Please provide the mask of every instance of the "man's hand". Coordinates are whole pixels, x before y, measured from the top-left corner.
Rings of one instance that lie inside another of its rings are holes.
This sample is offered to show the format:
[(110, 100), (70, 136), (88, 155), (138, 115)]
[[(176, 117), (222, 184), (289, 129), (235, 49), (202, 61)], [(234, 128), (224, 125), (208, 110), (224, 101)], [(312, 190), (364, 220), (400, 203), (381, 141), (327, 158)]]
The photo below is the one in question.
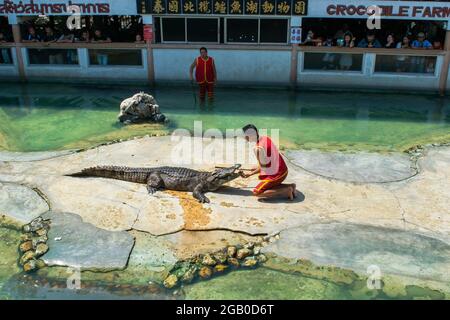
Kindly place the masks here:
[(248, 178), (250, 175), (251, 174), (247, 174), (242, 171), (239, 171), (239, 175), (243, 178)]

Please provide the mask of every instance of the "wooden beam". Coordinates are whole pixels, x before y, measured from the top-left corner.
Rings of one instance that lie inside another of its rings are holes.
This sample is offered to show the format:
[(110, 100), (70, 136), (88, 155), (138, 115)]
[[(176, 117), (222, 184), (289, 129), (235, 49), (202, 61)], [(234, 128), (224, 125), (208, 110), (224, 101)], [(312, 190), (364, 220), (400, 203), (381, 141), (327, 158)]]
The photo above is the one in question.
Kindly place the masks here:
[(297, 80), (298, 60), (298, 53), (297, 49), (298, 45), (294, 44), (292, 45), (291, 54), (290, 74), (290, 81), (291, 87), (295, 88), (297, 84)]
[[(26, 76), (21, 46), (15, 46), (15, 47), (17, 63), (18, 66), (19, 78), (21, 82), (26, 82)], [(21, 43), (22, 39), (20, 30), (20, 26), (17, 24), (13, 24), (12, 27), (13, 39), (16, 44)]]
[(447, 30), (446, 33), (444, 46), (445, 54), (444, 56), (440, 74), (439, 85), (439, 93), (442, 97), (443, 96), (445, 95), (448, 77), (449, 68), (450, 64), (450, 30)]
[(147, 46), (147, 61), (148, 79), (149, 85), (152, 86), (155, 84), (154, 62), (153, 55), (153, 50), (152, 45), (150, 41), (148, 41), (146, 42)]

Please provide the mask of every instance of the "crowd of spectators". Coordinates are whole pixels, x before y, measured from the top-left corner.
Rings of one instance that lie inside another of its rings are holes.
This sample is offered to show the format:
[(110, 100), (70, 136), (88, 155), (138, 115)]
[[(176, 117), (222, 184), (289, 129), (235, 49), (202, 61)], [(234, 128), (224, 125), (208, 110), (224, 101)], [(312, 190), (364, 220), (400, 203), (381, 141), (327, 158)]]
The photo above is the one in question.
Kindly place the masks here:
[[(409, 49), (428, 50), (426, 49), (443, 50), (442, 42), (439, 39), (429, 40), (424, 32), (419, 32), (415, 35), (405, 35), (400, 37), (388, 32), (386, 39), (378, 39), (375, 32), (371, 30), (367, 31), (366, 35), (361, 39), (357, 39), (349, 29), (346, 24), (342, 29), (338, 30), (334, 35), (329, 35), (325, 37), (316, 36), (314, 32), (310, 30), (306, 33), (306, 38), (301, 45), (306, 46), (318, 46), (331, 47), (352, 48), (356, 47), (361, 48)], [(432, 67), (426, 57), (410, 55), (395, 55), (395, 72), (430, 72)], [(336, 70), (349, 70), (353, 63), (353, 55), (350, 53), (325, 53), (322, 59), (323, 69)]]

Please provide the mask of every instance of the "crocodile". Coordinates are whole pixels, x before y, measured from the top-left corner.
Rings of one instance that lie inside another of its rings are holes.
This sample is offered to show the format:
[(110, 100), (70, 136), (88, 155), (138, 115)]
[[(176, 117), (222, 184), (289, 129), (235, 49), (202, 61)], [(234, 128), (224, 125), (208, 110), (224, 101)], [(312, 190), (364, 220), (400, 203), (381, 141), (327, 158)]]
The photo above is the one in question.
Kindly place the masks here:
[(209, 203), (210, 201), (204, 193), (217, 190), (224, 184), (242, 175), (241, 171), (237, 171), (242, 165), (236, 164), (230, 167), (218, 169), (212, 172), (201, 171), (180, 167), (153, 167), (155, 168), (146, 167), (134, 168), (122, 166), (98, 166), (84, 169), (80, 172), (69, 174), (66, 176), (79, 177), (100, 177), (121, 180), (130, 182), (146, 184), (148, 193), (153, 194), (158, 190), (163, 189), (181, 191), (192, 191), (193, 197), (201, 203)]

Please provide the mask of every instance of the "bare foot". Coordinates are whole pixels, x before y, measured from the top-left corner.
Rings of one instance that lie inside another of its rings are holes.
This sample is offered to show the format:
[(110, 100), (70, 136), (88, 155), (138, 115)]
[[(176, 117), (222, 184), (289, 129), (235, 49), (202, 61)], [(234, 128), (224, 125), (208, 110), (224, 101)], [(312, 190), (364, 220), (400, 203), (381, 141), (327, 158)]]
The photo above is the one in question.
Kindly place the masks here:
[(288, 195), (289, 200), (292, 201), (293, 201), (294, 197), (295, 197), (294, 193), (293, 193), (291, 188), (289, 188)]
[(291, 185), (292, 193), (294, 198), (298, 197), (296, 195), (296, 184), (294, 183), (292, 184)]

